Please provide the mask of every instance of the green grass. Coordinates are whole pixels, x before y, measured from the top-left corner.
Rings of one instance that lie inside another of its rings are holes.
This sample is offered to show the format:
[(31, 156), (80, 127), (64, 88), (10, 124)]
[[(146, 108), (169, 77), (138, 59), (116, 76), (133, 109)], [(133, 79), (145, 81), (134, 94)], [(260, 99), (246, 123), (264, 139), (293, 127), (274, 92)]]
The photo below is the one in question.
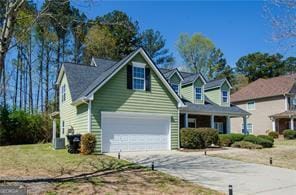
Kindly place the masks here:
[[(156, 171), (151, 171), (148, 169), (126, 161), (117, 159), (104, 155), (90, 155), (70, 154), (65, 150), (53, 150), (50, 144), (36, 144), (32, 145), (8, 146), (0, 147), (0, 178), (4, 176), (7, 177), (28, 176), (32, 178), (41, 178), (48, 177), (52, 178), (73, 176), (79, 174), (88, 174), (88, 177), (76, 178), (62, 182), (58, 182), (48, 183), (46, 189), (43, 184), (26, 183), (30, 189), (31, 184), (35, 190), (39, 187), (38, 193), (50, 195), (61, 194), (151, 194), (199, 194), (203, 195), (214, 194), (220, 194), (222, 193), (206, 188), (202, 187), (169, 175)], [(102, 173), (107, 170), (109, 174), (101, 175), (90, 175), (93, 173)]]

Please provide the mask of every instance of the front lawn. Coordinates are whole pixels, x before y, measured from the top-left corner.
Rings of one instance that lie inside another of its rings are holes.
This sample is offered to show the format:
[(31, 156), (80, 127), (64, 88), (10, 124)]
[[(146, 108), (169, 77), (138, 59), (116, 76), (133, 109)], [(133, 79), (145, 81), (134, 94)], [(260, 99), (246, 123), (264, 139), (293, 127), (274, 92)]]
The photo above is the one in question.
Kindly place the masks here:
[(5, 179), (9, 185), (22, 184), (28, 187), (29, 193), (36, 194), (114, 194), (122, 193), (127, 194), (158, 194), (162, 193), (169, 194), (221, 194), (221, 193), (193, 184), (157, 171), (153, 171), (122, 160), (118, 160), (109, 156), (101, 155), (72, 155), (67, 153), (66, 150), (52, 150), (49, 144), (37, 144), (31, 145), (10, 146), (0, 147), (0, 178), (3, 184)]
[(276, 166), (285, 168), (294, 169), (296, 170), (296, 140), (275, 140), (273, 148), (269, 148), (254, 150), (249, 150), (245, 149), (243, 152), (240, 150), (224, 153), (215, 154), (211, 154), (209, 155), (228, 159), (238, 160), (246, 162), (256, 163), (269, 165), (269, 160), (271, 156), (273, 160), (273, 166)]

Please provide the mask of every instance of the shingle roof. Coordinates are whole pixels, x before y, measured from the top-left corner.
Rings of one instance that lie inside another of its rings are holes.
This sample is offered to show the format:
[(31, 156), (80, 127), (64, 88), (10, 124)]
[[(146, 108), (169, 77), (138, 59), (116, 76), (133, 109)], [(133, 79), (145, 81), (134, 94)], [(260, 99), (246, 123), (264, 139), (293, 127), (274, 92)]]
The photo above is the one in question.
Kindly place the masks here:
[(211, 89), (219, 87), (221, 87), (226, 80), (225, 78), (221, 79), (213, 80), (207, 82), (205, 85), (205, 90)]
[(63, 65), (65, 73), (66, 73), (68, 82), (69, 84), (70, 92), (72, 100), (76, 100), (79, 96), (95, 79), (100, 73), (101, 70), (99, 68), (87, 65), (82, 65), (71, 63), (64, 63)]
[(296, 115), (296, 111), (286, 111), (284, 112), (272, 115), (269, 117), (278, 118), (286, 118), (295, 117)]
[(290, 74), (292, 75), (288, 75), (276, 77), (268, 79), (259, 79), (251, 83), (250, 84), (231, 95), (231, 102), (236, 102), (249, 100), (261, 98), (277, 96), (296, 92), (296, 74)]
[(234, 105), (232, 105), (229, 107), (224, 106), (220, 106), (216, 104), (194, 104), (190, 102), (184, 102), (186, 106), (181, 108), (181, 111), (186, 112), (196, 112), (204, 114), (227, 114), (239, 116), (249, 115), (251, 114), (246, 111), (245, 111)]

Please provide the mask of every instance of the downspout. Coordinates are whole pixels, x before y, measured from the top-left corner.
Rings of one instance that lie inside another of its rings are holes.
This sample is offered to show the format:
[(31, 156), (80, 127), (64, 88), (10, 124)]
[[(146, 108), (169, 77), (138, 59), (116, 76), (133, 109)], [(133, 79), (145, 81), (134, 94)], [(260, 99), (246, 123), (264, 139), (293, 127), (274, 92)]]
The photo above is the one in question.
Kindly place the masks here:
[(88, 118), (87, 127), (88, 133), (91, 133), (91, 126), (92, 128), (91, 123), (91, 101), (93, 100), (89, 99), (88, 101), (84, 99), (81, 101), (85, 103), (88, 105)]

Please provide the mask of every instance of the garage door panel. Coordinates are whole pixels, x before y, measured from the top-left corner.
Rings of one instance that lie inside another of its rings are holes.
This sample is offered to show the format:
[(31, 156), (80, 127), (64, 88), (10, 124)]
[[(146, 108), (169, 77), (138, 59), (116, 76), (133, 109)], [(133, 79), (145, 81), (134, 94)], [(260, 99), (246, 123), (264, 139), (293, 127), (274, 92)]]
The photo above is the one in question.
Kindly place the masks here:
[(139, 117), (136, 113), (134, 116), (130, 116), (120, 115), (117, 113), (112, 114), (108, 113), (108, 115), (102, 114), (102, 140), (103, 152), (133, 151), (160, 150), (167, 150), (171, 147), (169, 146), (170, 124), (170, 117), (157, 117), (157, 114), (153, 117), (149, 116), (144, 117), (143, 114)]

